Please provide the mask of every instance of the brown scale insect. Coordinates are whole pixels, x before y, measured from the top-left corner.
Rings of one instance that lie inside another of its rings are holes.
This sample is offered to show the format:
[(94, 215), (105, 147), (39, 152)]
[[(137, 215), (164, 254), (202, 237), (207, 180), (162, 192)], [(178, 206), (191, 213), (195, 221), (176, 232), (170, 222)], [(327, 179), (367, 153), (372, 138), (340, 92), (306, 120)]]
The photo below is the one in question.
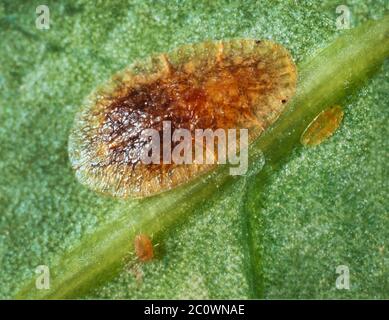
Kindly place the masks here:
[(339, 106), (333, 106), (321, 112), (308, 126), (305, 130), (301, 137), (301, 143), (306, 146), (315, 146), (321, 144), (325, 140), (332, 136), (337, 129), (340, 125), (344, 115), (343, 109)]
[(153, 259), (154, 255), (153, 245), (151, 240), (147, 235), (143, 234), (140, 234), (135, 237), (134, 244), (135, 253), (139, 261), (144, 262), (145, 262), (149, 261)]
[(274, 42), (249, 39), (238, 39), (225, 41), (212, 41), (182, 46), (170, 53), (157, 55), (134, 64), (126, 70), (115, 75), (110, 82), (99, 89), (90, 96), (76, 117), (69, 139), (69, 155), (78, 180), (94, 190), (120, 197), (145, 197), (171, 189), (213, 169), (217, 164), (161, 164), (145, 164), (140, 161), (142, 148), (149, 142), (140, 135), (143, 130), (149, 128), (158, 130), (161, 134), (163, 121), (171, 120), (172, 130), (179, 128), (187, 129), (192, 132), (196, 129), (211, 129), (248, 128), (250, 142), (257, 137), (275, 121), (284, 109), (287, 101), (294, 95), (297, 75), (295, 66), (287, 50)]

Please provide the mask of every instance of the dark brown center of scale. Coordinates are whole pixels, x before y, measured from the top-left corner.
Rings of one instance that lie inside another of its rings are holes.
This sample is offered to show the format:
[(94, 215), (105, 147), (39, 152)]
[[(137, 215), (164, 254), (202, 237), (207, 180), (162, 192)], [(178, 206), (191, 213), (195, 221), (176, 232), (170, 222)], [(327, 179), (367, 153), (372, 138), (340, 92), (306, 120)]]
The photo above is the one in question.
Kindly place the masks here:
[[(234, 65), (226, 67), (217, 65), (206, 73), (192, 74), (172, 70), (168, 78), (162, 78), (147, 84), (143, 84), (131, 89), (124, 97), (116, 100), (105, 109), (105, 119), (100, 129), (101, 138), (108, 146), (109, 150), (107, 163), (126, 164), (134, 166), (140, 161), (140, 156), (143, 149), (150, 140), (141, 136), (143, 130), (148, 128), (157, 130), (162, 138), (163, 121), (170, 121), (172, 133), (176, 129), (187, 129), (191, 131), (193, 140), (194, 134), (194, 129), (221, 129), (248, 127), (257, 121), (253, 110), (253, 104), (259, 95), (269, 94), (272, 87), (270, 78), (264, 78), (260, 77), (261, 70), (257, 68), (257, 61), (244, 65)], [(172, 148), (180, 142), (172, 142)]]

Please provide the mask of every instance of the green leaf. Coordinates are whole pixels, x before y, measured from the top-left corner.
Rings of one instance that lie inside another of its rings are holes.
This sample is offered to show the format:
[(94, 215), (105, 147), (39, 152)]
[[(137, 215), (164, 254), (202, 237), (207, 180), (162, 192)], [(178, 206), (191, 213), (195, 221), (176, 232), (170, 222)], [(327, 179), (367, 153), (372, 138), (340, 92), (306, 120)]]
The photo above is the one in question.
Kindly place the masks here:
[[(81, 42), (82, 36), (64, 37), (63, 53), (52, 49), (40, 54), (38, 43), (31, 49), (40, 62), (30, 73), (21, 56), (10, 61), (4, 76), (8, 90), (0, 98), (26, 108), (5, 108), (0, 115), (4, 124), (0, 132), (5, 152), (1, 165), (3, 171), (1, 205), (5, 212), (2, 216), (2, 247), (6, 285), (3, 289), (4, 296), (62, 298), (91, 296), (96, 297), (192, 297), (197, 298), (276, 297), (334, 297), (335, 266), (350, 263), (356, 271), (355, 291), (348, 294), (353, 297), (384, 297), (388, 283), (379, 283), (387, 274), (382, 246), (387, 236), (386, 199), (381, 193), (367, 192), (368, 205), (360, 201), (361, 196), (347, 175), (364, 166), (363, 161), (344, 173), (345, 165), (335, 165), (349, 155), (347, 162), (357, 162), (364, 148), (380, 140), (381, 131), (365, 140), (357, 136), (368, 132), (361, 129), (353, 133), (353, 125), (365, 126), (365, 119), (354, 119), (340, 138), (364, 142), (347, 154), (347, 149), (336, 159), (338, 141), (318, 147), (318, 151), (298, 150), (298, 140), (305, 127), (320, 110), (334, 103), (361, 104), (365, 114), (372, 101), (385, 106), (380, 97), (388, 97), (383, 93), (373, 91), (385, 77), (377, 78), (367, 93), (359, 97), (352, 95), (388, 55), (388, 18), (366, 23), (343, 34), (299, 65), (300, 79), (297, 95), (276, 125), (253, 145), (250, 154), (250, 175), (242, 178), (229, 177), (222, 167), (213, 174), (190, 185), (153, 198), (139, 201), (114, 200), (95, 195), (77, 184), (66, 158), (66, 138), (77, 104), (90, 88), (82, 84), (82, 79), (92, 85), (108, 77), (111, 71), (104, 68), (106, 56), (120, 57), (124, 45), (116, 39), (127, 18), (136, 22), (137, 16), (147, 16), (147, 27), (139, 37), (143, 40), (129, 53), (133, 57), (152, 39), (169, 39), (168, 31), (157, 37), (153, 35), (165, 18), (189, 12), (189, 2), (179, 10), (170, 6), (164, 16), (162, 6), (134, 6), (134, 12), (124, 7), (115, 9), (118, 21), (111, 40), (102, 29), (112, 30), (112, 25), (96, 14), (101, 20), (95, 22), (88, 14), (94, 11), (88, 7), (74, 18), (67, 16), (61, 24), (88, 21), (91, 30), (89, 43)], [(217, 3), (214, 7), (201, 4), (191, 15), (176, 18), (178, 22), (194, 19), (206, 11), (208, 17), (215, 16), (222, 31), (227, 29), (225, 23), (232, 23), (236, 34), (251, 28), (248, 17), (238, 22), (235, 14), (254, 12), (249, 5), (241, 11), (226, 3)], [(133, 239), (138, 232), (150, 234), (157, 245), (157, 260), (140, 266), (144, 274), (142, 284), (137, 283), (131, 269)], [(51, 273), (51, 290), (36, 290), (34, 270), (38, 264), (49, 264)], [(287, 8), (266, 9), (260, 19), (279, 19)], [(295, 163), (308, 156), (319, 161), (303, 170)], [(94, 50), (106, 41), (112, 44), (110, 55)], [(369, 167), (367, 189), (376, 175), (382, 180), (372, 163)], [(372, 285), (360, 279), (366, 271), (376, 274)], [(383, 128), (382, 115), (377, 114), (368, 124)], [(376, 239), (356, 246), (352, 240), (360, 242), (363, 235), (374, 235)], [(52, 35), (48, 34), (42, 43), (56, 43), (59, 30)], [(233, 22), (220, 22), (223, 11), (236, 17)], [(325, 256), (338, 245), (345, 247), (326, 260)], [(91, 54), (96, 56), (96, 62), (84, 67), (80, 61), (89, 61)], [(368, 158), (382, 168), (382, 156)], [(337, 167), (338, 175), (329, 177), (331, 166)], [(360, 261), (366, 256), (372, 260), (360, 268)], [(330, 181), (339, 188), (347, 187), (345, 194), (332, 187)], [(306, 174), (313, 168), (318, 169), (317, 177)], [(334, 206), (339, 212), (329, 210), (333, 199), (339, 202)], [(214, 30), (208, 35), (230, 36)], [(316, 251), (323, 262), (319, 264), (314, 260)], [(316, 178), (304, 191), (302, 184)], [(47, 86), (47, 79), (55, 79), (56, 84)], [(111, 64), (112, 69), (122, 67), (120, 62)], [(257, 163), (265, 156), (264, 168)], [(301, 14), (300, 9), (292, 8), (295, 15)], [(315, 33), (313, 17), (309, 27)], [(17, 98), (12, 96), (16, 91), (23, 94)], [(300, 53), (304, 37), (300, 34)], [(68, 13), (67, 5), (58, 8)], [(73, 94), (69, 96), (64, 88), (69, 88)], [(5, 48), (14, 52), (16, 45)], [(23, 44), (37, 40), (23, 39)], [(139, 25), (131, 28), (137, 34)], [(311, 193), (318, 188), (324, 193)], [(67, 74), (61, 81), (58, 74)], [(70, 35), (70, 27), (63, 32)], [(358, 209), (367, 213), (358, 215)], [(279, 215), (273, 212), (278, 207)]]

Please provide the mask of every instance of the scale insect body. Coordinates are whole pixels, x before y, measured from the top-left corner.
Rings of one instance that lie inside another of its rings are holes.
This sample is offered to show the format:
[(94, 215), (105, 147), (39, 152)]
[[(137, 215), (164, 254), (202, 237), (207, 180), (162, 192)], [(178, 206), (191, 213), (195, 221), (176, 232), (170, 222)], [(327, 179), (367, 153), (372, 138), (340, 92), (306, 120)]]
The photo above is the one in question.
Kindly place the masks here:
[[(232, 128), (238, 130), (245, 129), (248, 133), (248, 143), (263, 133), (279, 116), (284, 110), (287, 102), (295, 93), (297, 75), (296, 68), (288, 51), (280, 45), (269, 41), (260, 41), (252, 39), (237, 39), (222, 41), (211, 41), (181, 46), (169, 53), (160, 54), (135, 63), (127, 69), (113, 76), (109, 82), (94, 92), (86, 101), (77, 115), (69, 139), (69, 155), (79, 181), (96, 191), (119, 197), (143, 198), (166, 191), (188, 182), (214, 169), (218, 162), (182, 164), (162, 162), (147, 164), (140, 161), (145, 148), (150, 144), (150, 140), (142, 135), (146, 129), (152, 129), (162, 134), (165, 121), (170, 121), (172, 133), (178, 129), (188, 130), (193, 139), (196, 129), (226, 131)], [(220, 156), (218, 147), (210, 151), (216, 160)], [(173, 140), (171, 150), (180, 143)], [(188, 152), (195, 152), (195, 147)]]

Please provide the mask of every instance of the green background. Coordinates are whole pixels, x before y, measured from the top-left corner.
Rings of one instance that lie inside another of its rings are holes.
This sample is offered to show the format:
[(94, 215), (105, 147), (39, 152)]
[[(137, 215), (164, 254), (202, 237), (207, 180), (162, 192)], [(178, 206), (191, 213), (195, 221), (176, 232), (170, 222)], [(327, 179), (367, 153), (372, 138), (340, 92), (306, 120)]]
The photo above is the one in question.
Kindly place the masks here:
[[(35, 29), (35, 9), (39, 2), (5, 1), (0, 4), (0, 296), (9, 299), (33, 273), (36, 265), (45, 264), (78, 244), (82, 237), (93, 232), (95, 228), (113, 219), (127, 209), (125, 202), (98, 195), (88, 190), (76, 181), (67, 156), (67, 139), (75, 115), (86, 95), (117, 71), (125, 67), (135, 59), (157, 52), (166, 52), (182, 44), (205, 40), (244, 37), (275, 40), (288, 48), (297, 64), (317, 51), (343, 32), (336, 29), (336, 6), (347, 3), (351, 11), (353, 27), (364, 21), (382, 17), (389, 8), (388, 1), (281, 1), (157, 1), (111, 1), (45, 1), (50, 9), (50, 30)], [(349, 101), (342, 126), (332, 138), (316, 148), (300, 150), (268, 183), (258, 225), (263, 249), (264, 298), (389, 298), (389, 283), (388, 144), (389, 65), (387, 61), (379, 72)], [(251, 278), (247, 276), (244, 219), (239, 213), (241, 197), (246, 191), (243, 177), (217, 198), (202, 207), (183, 224), (169, 231), (160, 246), (164, 248), (155, 261), (140, 266), (143, 273), (142, 283), (137, 282), (130, 267), (126, 268), (114, 279), (89, 293), (88, 298), (249, 298)], [(350, 269), (350, 290), (337, 290), (335, 267), (346, 264)]]

